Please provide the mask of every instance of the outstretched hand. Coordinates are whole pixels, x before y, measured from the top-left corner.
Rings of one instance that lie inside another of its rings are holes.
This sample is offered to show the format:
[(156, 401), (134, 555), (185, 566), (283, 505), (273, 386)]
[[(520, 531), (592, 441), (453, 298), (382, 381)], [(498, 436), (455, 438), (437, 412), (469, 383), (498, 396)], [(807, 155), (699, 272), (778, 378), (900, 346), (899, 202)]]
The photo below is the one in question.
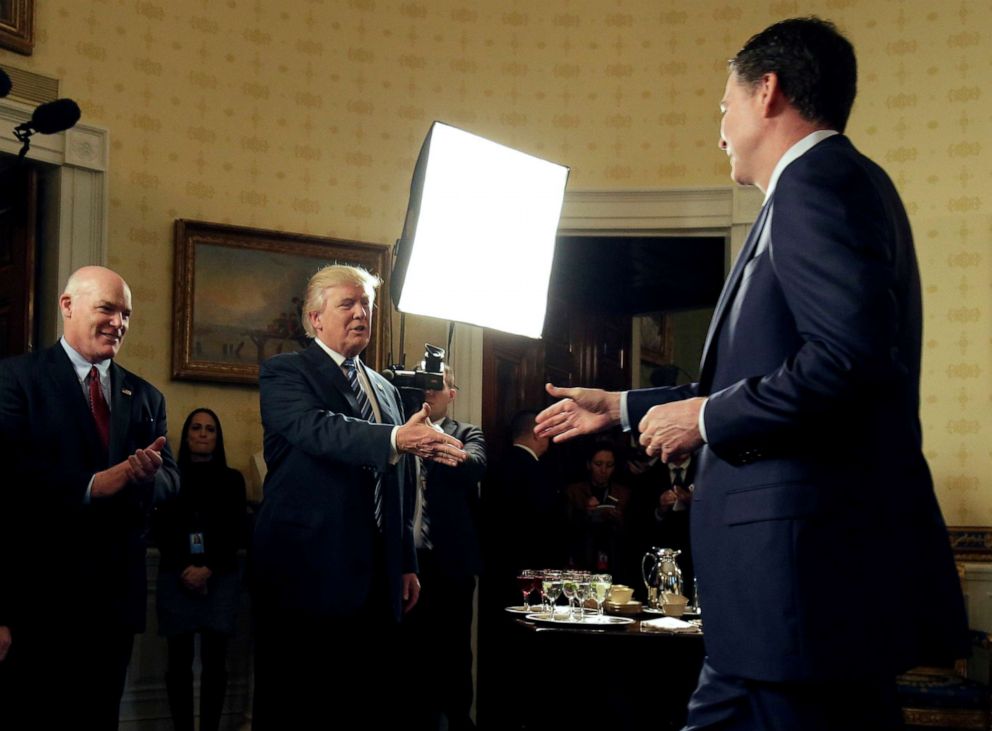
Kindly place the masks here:
[(118, 492), (131, 482), (150, 482), (163, 464), (161, 453), (167, 441), (163, 435), (153, 441), (148, 447), (137, 450), (126, 459), (105, 470), (95, 473), (90, 493), (92, 498), (99, 498), (108, 497)]
[(545, 385), (548, 394), (561, 400), (539, 413), (536, 418), (535, 435), (539, 437), (553, 437), (553, 441), (560, 442), (582, 435), (593, 434), (620, 424), (620, 393), (597, 389), (556, 387), (549, 383)]
[(446, 434), (430, 421), (430, 406), (425, 402), (421, 409), (397, 430), (396, 437), (397, 450), (401, 453), (408, 453), (449, 466), (454, 467), (466, 460), (468, 455), (462, 448), (463, 444), (458, 440)]

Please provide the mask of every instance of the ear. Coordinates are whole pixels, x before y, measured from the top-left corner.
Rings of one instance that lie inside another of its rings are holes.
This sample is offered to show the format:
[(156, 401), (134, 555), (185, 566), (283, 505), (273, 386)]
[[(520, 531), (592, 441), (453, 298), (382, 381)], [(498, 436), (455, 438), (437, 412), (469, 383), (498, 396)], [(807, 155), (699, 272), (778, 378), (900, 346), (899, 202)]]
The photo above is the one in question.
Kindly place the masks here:
[(315, 331), (319, 332), (321, 331), (320, 318), (320, 312), (316, 311), (311, 311), (307, 313), (309, 321), (311, 325)]
[(63, 317), (66, 319), (71, 317), (71, 307), (72, 303), (70, 294), (62, 294), (59, 299), (59, 307)]
[(756, 93), (762, 108), (763, 116), (768, 117), (774, 116), (782, 111), (783, 107), (789, 103), (783, 94), (777, 73), (773, 72), (768, 72), (762, 76), (758, 83)]

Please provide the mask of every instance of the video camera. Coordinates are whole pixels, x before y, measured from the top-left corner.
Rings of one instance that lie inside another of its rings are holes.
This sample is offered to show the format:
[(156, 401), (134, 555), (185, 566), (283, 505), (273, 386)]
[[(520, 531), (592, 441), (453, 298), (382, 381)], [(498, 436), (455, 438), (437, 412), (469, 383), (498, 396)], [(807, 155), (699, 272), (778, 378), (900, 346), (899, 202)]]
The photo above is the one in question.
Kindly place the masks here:
[(425, 399), (425, 390), (444, 390), (444, 363), (445, 349), (426, 343), (423, 362), (413, 370), (407, 370), (403, 364), (395, 364), (382, 371), (382, 375), (392, 382), (399, 390), (402, 398), (404, 410), (408, 418), (419, 410)]

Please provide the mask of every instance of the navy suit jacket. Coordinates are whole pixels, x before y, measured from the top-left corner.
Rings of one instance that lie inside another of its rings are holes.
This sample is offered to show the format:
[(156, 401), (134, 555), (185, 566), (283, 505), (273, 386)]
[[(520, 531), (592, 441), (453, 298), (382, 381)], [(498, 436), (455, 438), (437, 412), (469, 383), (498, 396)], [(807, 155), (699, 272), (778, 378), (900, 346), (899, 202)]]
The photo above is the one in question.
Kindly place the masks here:
[(454, 578), (465, 578), (478, 575), (482, 567), (479, 532), (480, 508), (479, 483), (485, 473), (487, 461), (485, 441), (482, 430), (477, 426), (445, 418), (440, 425), (444, 432), (462, 442), (469, 459), (454, 468), (431, 461), (425, 462), (426, 470), (427, 508), (429, 512), (432, 553), (439, 571), (442, 575)]
[(354, 393), (340, 367), (315, 343), (303, 351), (278, 355), (265, 361), (260, 368), (260, 399), (267, 473), (253, 540), (253, 573), (259, 597), (279, 610), (299, 611), (317, 618), (346, 617), (358, 613), (365, 605), (372, 587), (377, 528), (374, 519), (374, 488), (378, 475), (382, 480), (385, 561), (391, 608), (398, 621), (402, 611), (402, 574), (417, 571), (412, 531), (414, 494), (406, 482), (414, 473), (406, 455), (390, 465), (392, 425), (404, 423), (399, 393), (386, 379), (362, 365), (381, 409), (382, 424), (363, 420)]
[(8, 544), (17, 556), (11, 563), (11, 624), (73, 621), (85, 632), (85, 622), (96, 621), (136, 632), (144, 630), (147, 599), (145, 563), (145, 535), (152, 502), (178, 493), (179, 473), (168, 446), (162, 450), (164, 464), (152, 484), (131, 484), (111, 497), (82, 502), (93, 474), (119, 462), (167, 433), (166, 414), (163, 395), (143, 379), (115, 364), (111, 364), (111, 418), (109, 451), (103, 449), (86, 399), (72, 365), (61, 343), (46, 349), (0, 362), (0, 440), (5, 470), (0, 508), (11, 516)]
[(764, 216), (759, 219), (723, 290), (703, 353), (700, 383), (669, 389), (650, 389), (628, 393), (628, 416), (635, 425), (653, 404), (699, 395), (709, 396), (705, 411), (707, 442), (698, 457), (691, 522), (693, 554), (705, 618), (707, 655), (715, 668), (727, 674), (772, 681), (835, 679), (897, 671), (915, 664), (961, 656), (966, 642), (963, 604), (945, 527), (922, 452), (918, 407), (922, 316), (919, 278), (908, 218), (894, 186), (884, 172), (839, 135), (819, 143), (785, 169), (769, 202), (768, 246), (754, 255)]

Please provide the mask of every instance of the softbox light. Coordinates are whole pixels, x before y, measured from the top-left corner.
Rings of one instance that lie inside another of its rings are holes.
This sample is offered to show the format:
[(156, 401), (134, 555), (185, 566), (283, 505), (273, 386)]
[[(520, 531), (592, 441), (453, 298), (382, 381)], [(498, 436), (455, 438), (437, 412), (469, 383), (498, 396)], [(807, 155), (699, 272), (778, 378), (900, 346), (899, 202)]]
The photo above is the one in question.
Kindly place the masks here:
[(521, 152), (443, 123), (434, 122), (423, 144), (415, 169), (403, 234), (396, 246), (396, 259), (391, 280), (392, 299), (399, 311), (477, 325), (537, 338), (542, 332), (556, 235), (569, 168)]

